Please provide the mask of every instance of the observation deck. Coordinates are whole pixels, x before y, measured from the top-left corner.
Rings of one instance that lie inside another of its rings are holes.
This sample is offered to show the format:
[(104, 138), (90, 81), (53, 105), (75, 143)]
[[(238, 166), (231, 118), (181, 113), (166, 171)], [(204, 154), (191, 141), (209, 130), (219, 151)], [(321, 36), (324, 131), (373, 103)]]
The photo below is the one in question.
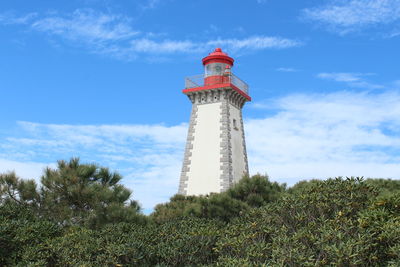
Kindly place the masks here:
[(211, 76), (203, 75), (190, 76), (185, 78), (185, 88), (182, 93), (198, 92), (196, 91), (210, 90), (220, 88), (231, 88), (247, 99), (249, 101), (251, 101), (251, 97), (249, 95), (249, 89), (248, 85), (234, 74), (230, 73), (229, 75), (224, 74), (222, 75), (215, 75)]

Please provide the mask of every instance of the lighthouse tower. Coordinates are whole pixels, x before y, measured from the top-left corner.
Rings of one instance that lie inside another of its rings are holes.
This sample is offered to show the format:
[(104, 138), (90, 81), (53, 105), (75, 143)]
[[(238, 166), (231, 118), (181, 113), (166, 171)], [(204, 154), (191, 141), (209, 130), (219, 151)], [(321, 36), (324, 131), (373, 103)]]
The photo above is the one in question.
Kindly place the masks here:
[(231, 73), (234, 59), (230, 57), (219, 48), (202, 59), (205, 70), (205, 74), (186, 78), (183, 93), (187, 95), (192, 103), (191, 117), (178, 193), (184, 195), (205, 195), (213, 192), (218, 193), (226, 190), (248, 173), (248, 165), (243, 124), (242, 115), (242, 108), (246, 101), (251, 101), (247, 84)]

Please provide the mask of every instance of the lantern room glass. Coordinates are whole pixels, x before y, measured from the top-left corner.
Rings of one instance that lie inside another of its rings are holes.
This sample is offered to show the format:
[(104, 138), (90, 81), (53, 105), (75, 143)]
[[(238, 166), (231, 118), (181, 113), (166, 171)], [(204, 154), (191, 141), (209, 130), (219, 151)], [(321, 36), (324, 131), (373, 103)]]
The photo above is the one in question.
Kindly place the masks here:
[(214, 76), (221, 76), (223, 75), (226, 68), (226, 66), (230, 66), (230, 65), (223, 63), (211, 63), (205, 66), (205, 77)]

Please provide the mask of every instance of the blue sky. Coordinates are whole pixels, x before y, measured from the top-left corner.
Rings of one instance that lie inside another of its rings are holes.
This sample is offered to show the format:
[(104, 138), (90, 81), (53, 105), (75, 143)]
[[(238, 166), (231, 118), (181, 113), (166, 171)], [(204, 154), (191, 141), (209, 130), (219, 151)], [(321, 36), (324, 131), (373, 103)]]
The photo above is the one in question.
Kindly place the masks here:
[(400, 0), (306, 0), (302, 1), (274, 0), (185, 1), (181, 0), (98, 0), (42, 1), (2, 0), (0, 6), (0, 171), (15, 170), (21, 177), (38, 179), (44, 166), (53, 165), (58, 160), (78, 156), (85, 162), (96, 162), (124, 174), (123, 183), (134, 191), (133, 198), (139, 200), (147, 213), (155, 204), (167, 201), (177, 190), (191, 104), (182, 93), (184, 77), (203, 73), (201, 58), (219, 46), (236, 60), (233, 72), (249, 84), (252, 101), (243, 108), (251, 174), (268, 173), (272, 180), (292, 184), (302, 179), (353, 176), (400, 178)]

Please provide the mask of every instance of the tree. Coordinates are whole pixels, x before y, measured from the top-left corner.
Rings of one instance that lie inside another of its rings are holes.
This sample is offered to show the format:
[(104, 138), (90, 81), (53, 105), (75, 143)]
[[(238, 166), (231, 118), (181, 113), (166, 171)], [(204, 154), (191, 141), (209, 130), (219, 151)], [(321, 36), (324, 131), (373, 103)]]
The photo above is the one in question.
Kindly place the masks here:
[(227, 195), (228, 195), (234, 199), (239, 200), (247, 204), (252, 207), (259, 207), (271, 202), (277, 201), (286, 190), (286, 184), (280, 184), (276, 182), (270, 182), (268, 176), (264, 176), (259, 174), (257, 174), (251, 177), (246, 176), (241, 179), (236, 185), (232, 187), (227, 191)]
[(251, 177), (244, 177), (236, 184), (225, 192), (219, 194), (215, 193), (204, 196), (188, 196), (176, 195), (170, 199), (170, 203), (161, 204), (157, 205), (151, 217), (157, 223), (165, 222), (174, 218), (185, 217), (212, 218), (227, 222), (243, 213), (252, 207), (259, 207), (275, 201), (279, 199), (286, 189), (286, 184), (281, 185), (275, 182), (270, 182), (267, 176), (257, 174)]
[(32, 206), (37, 206), (40, 201), (40, 196), (37, 190), (37, 183), (33, 180), (23, 180), (16, 176), (15, 172), (10, 172), (5, 174), (0, 174), (0, 204), (14, 203), (27, 205)]
[(69, 161), (59, 161), (56, 169), (47, 168), (41, 178), (41, 186), (39, 189), (33, 180), (24, 180), (18, 177), (13, 173), (4, 174), (0, 175), (0, 190), (2, 202), (14, 202), (20, 205), (30, 206), (40, 215), (64, 225), (86, 225), (92, 227), (97, 227), (108, 223), (119, 222), (145, 222), (145, 217), (139, 214), (140, 209), (137, 202), (130, 200), (131, 195), (131, 191), (119, 183), (122, 178), (121, 175), (115, 172), (110, 172), (108, 168), (100, 167), (94, 164), (81, 164), (78, 158), (73, 158)]

